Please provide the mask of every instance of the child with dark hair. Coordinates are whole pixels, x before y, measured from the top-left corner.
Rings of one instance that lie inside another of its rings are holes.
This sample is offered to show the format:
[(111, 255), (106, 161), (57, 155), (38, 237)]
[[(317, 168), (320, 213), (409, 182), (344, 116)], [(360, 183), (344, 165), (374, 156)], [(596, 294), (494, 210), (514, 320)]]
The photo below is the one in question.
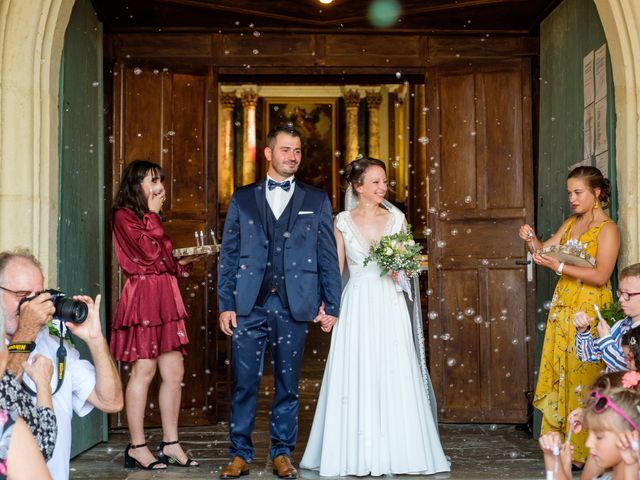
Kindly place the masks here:
[(640, 371), (640, 329), (634, 329), (629, 331), (622, 336), (621, 344), (624, 355), (625, 362), (629, 371)]

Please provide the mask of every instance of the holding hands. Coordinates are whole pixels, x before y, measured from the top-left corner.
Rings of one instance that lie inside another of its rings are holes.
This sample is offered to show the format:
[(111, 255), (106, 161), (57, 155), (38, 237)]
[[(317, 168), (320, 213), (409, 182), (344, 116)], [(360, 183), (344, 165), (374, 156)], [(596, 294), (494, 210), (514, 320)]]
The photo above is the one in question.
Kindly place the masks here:
[(337, 317), (332, 316), (325, 313), (324, 303), (322, 303), (319, 308), (318, 314), (314, 320), (314, 323), (319, 323), (322, 331), (326, 333), (329, 333), (337, 322)]

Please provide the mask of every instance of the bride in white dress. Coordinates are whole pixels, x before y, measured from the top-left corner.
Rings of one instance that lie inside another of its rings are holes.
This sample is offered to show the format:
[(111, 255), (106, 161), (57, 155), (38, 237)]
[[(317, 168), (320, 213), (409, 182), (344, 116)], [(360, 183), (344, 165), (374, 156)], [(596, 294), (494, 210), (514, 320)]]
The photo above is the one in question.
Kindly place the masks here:
[[(337, 215), (335, 229), (341, 270), (348, 269), (349, 279), (342, 293), (341, 314), (334, 330), (310, 437), (300, 467), (318, 471), (321, 476), (409, 474), (430, 474), (449, 471), (450, 467), (440, 443), (435, 416), (435, 399), (424, 361), (424, 348), (420, 320), (414, 323), (418, 328), (418, 340), (414, 341), (411, 320), (404, 293), (398, 291), (391, 275), (380, 276), (381, 269), (373, 261), (364, 268), (363, 260), (367, 257), (370, 245), (385, 235), (396, 233), (406, 225), (404, 214), (384, 199), (387, 189), (385, 166), (381, 161), (365, 157), (350, 163), (346, 173), (350, 186), (347, 196), (347, 210)], [(349, 199), (353, 191), (357, 197), (357, 206), (350, 210)]]

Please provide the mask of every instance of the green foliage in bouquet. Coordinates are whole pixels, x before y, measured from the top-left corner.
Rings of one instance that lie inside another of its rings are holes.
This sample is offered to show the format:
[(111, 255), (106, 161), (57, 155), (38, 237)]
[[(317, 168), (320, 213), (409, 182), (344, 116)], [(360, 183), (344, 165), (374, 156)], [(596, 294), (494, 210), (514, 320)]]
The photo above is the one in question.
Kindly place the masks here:
[(621, 307), (619, 302), (615, 302), (611, 303), (608, 303), (600, 307), (600, 312), (602, 316), (607, 322), (611, 326), (618, 321), (626, 317), (624, 312)]
[(366, 267), (368, 263), (373, 261), (379, 265), (382, 271), (381, 276), (387, 275), (390, 271), (397, 272), (404, 271), (408, 277), (413, 277), (418, 275), (419, 271), (419, 255), (423, 247), (415, 242), (411, 233), (411, 226), (407, 225), (406, 229), (394, 234), (383, 236), (380, 241), (372, 245), (369, 251), (369, 255), (364, 259), (363, 265)]

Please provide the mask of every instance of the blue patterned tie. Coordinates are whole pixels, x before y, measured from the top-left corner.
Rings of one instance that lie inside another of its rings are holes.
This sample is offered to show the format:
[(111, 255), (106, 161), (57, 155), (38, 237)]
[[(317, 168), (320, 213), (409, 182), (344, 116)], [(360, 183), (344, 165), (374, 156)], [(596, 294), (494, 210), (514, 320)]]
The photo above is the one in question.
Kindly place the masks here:
[(278, 187), (282, 188), (286, 193), (290, 190), (291, 182), (287, 180), (283, 182), (277, 182), (271, 179), (268, 179), (268, 181), (267, 185), (269, 190), (272, 190)]

